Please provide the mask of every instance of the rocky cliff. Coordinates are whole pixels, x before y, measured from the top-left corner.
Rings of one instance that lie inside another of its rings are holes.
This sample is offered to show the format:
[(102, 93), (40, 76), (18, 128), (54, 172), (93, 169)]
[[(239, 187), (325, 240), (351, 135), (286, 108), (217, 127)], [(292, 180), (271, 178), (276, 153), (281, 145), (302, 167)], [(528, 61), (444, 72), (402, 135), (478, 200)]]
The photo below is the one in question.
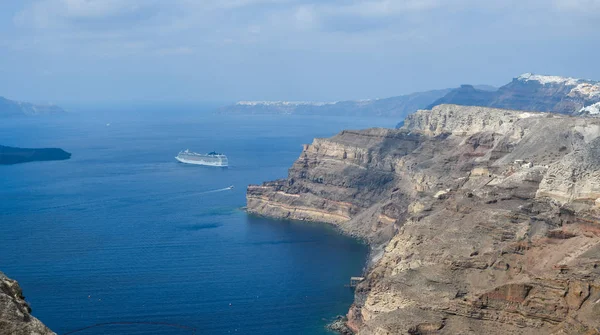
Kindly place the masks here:
[(343, 132), (329, 139), (318, 139), (306, 146), (285, 179), (247, 187), (248, 212), (275, 217), (326, 222), (336, 225), (345, 232), (368, 240), (374, 249), (364, 280), (357, 288), (355, 302), (348, 314), (348, 327), (361, 334), (600, 334), (600, 157), (600, 120), (543, 113), (451, 105), (441, 105), (409, 116), (400, 130), (374, 129)]
[(8, 278), (0, 271), (0, 334), (7, 335), (57, 335), (46, 327), (37, 319), (31, 315), (31, 309), (25, 300), (22, 291), (17, 282)]
[(453, 104), (473, 106), (482, 106), (530, 111), (553, 112), (576, 115), (583, 114), (599, 114), (600, 110), (591, 106), (600, 102), (600, 82), (566, 77), (538, 75), (527, 73), (513, 79), (513, 81), (493, 92), (478, 89), (470, 85), (464, 85), (450, 92), (445, 96), (432, 103), (428, 108), (443, 104)]

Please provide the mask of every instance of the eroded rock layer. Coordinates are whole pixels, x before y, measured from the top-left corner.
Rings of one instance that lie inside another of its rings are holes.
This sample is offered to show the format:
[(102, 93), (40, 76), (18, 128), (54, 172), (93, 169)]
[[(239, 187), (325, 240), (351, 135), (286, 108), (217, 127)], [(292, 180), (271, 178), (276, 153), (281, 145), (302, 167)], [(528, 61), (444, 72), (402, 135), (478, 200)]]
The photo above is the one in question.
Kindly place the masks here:
[(21, 289), (17, 282), (11, 279), (7, 278), (4, 274), (0, 272), (0, 334), (5, 335), (57, 335), (46, 327), (37, 319), (31, 315), (31, 309), (25, 300)]
[(305, 148), (290, 170), (288, 178), (248, 188), (247, 199), (249, 212), (274, 217), (327, 222), (336, 225), (345, 232), (368, 240), (374, 249), (365, 280), (357, 288), (355, 302), (348, 314), (348, 327), (361, 334), (600, 334), (600, 120), (559, 115), (451, 105), (442, 105), (409, 116), (400, 130), (372, 129), (360, 131), (345, 131), (329, 139), (317, 139)]

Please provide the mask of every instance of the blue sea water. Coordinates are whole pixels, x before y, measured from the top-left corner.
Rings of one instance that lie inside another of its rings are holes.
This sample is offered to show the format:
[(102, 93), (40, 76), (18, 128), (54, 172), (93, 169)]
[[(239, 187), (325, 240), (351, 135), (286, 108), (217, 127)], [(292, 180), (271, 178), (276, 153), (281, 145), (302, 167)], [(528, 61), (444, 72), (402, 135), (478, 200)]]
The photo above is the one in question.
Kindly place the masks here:
[[(301, 151), (301, 144), (311, 142), (313, 137), (328, 137), (343, 129), (376, 126), (393, 127), (398, 120), (285, 116), (216, 116), (201, 110), (174, 112), (157, 109), (151, 110), (119, 110), (56, 118), (5, 120), (0, 125), (0, 144), (27, 147), (61, 147), (73, 154), (72, 160), (0, 166), (0, 271), (19, 281), (35, 315), (59, 335), (102, 322), (152, 322), (177, 324), (195, 328), (195, 334), (325, 334), (324, 325), (337, 315), (346, 312), (353, 299), (353, 292), (344, 286), (351, 276), (361, 274), (369, 248), (323, 224), (271, 220), (247, 215), (243, 210), (246, 185), (283, 177)], [(119, 324), (87, 329), (75, 334), (193, 334), (193, 330), (162, 325)], [(173, 160), (178, 151), (186, 148), (202, 152), (215, 150), (228, 154), (231, 166), (227, 169), (183, 165)], [(233, 190), (223, 190), (230, 185), (236, 186)]]

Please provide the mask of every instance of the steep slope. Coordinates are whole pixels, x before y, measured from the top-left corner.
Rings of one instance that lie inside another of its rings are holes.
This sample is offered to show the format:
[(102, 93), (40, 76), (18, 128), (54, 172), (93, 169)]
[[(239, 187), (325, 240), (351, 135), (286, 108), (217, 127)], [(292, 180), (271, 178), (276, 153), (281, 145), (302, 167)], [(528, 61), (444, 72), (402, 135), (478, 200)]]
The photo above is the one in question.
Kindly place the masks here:
[(285, 179), (247, 188), (248, 212), (263, 215), (333, 223), (345, 232), (369, 240), (374, 250), (364, 281), (357, 287), (355, 303), (348, 315), (348, 326), (362, 334), (599, 334), (600, 321), (600, 182), (600, 120), (490, 108), (441, 105), (409, 116), (401, 130), (373, 129), (358, 131), (345, 131), (329, 139), (317, 139), (305, 148)]
[(267, 101), (243, 101), (231, 106), (221, 108), (220, 113), (237, 114), (288, 114), (311, 115), (348, 116), (392, 116), (404, 118), (408, 114), (425, 107), (450, 92), (449, 88), (444, 90), (435, 90), (394, 97), (383, 99), (333, 102), (287, 102), (281, 101), (277, 102)]
[(65, 113), (65, 111), (59, 107), (54, 105), (37, 105), (29, 103), (15, 101), (0, 97), (0, 117), (10, 117), (26, 115), (26, 116), (58, 114)]
[(577, 115), (586, 111), (583, 109), (600, 101), (600, 82), (565, 77), (537, 75), (526, 73), (516, 78), (510, 83), (493, 92), (481, 90), (465, 85), (449, 93), (428, 106), (429, 109), (440, 104), (452, 104), (476, 106), (482, 106), (531, 111), (554, 112)]
[(46, 327), (37, 319), (31, 315), (31, 309), (23, 297), (22, 291), (17, 282), (8, 278), (0, 271), (0, 334), (5, 335), (56, 335)]

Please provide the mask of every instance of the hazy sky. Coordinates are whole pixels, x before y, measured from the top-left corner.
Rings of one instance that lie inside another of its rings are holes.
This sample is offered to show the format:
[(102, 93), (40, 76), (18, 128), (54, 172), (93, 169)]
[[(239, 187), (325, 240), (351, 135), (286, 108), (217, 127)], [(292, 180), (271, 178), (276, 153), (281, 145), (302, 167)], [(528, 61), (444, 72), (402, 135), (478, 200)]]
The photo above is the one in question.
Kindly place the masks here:
[(160, 101), (306, 100), (321, 101), (385, 97), (429, 89), (451, 87), (464, 83), (501, 85), (524, 72), (573, 76), (600, 80), (600, 0), (343, 0), (0, 0), (0, 96), (40, 102)]

